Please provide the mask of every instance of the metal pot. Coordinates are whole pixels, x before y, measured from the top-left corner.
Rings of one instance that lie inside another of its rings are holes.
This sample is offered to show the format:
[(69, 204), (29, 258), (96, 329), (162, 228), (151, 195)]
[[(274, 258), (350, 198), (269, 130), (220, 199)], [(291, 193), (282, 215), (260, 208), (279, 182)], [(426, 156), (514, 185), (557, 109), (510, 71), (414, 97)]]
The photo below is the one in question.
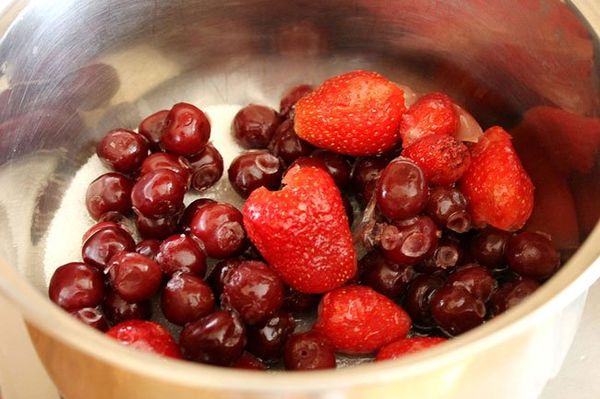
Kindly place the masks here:
[[(312, 1), (228, 0), (218, 1), (185, 0), (176, 2), (67, 0), (59, 2), (17, 1), (5, 8), (0, 18), (1, 93), (0, 98), (0, 181), (4, 191), (0, 199), (0, 292), (20, 308), (40, 358), (65, 398), (268, 398), (374, 398), (528, 398), (536, 396), (550, 377), (558, 370), (575, 332), (588, 287), (600, 276), (600, 229), (595, 227), (600, 201), (584, 208), (581, 191), (571, 191), (584, 241), (563, 268), (528, 300), (492, 321), (437, 348), (399, 360), (338, 370), (303, 373), (254, 373), (167, 360), (125, 348), (79, 323), (47, 300), (43, 265), (48, 243), (49, 226), (75, 173), (93, 152), (93, 143), (111, 126), (135, 127), (142, 116), (178, 101), (193, 100), (205, 104), (258, 102), (276, 104), (281, 91), (295, 83), (318, 82), (335, 73), (360, 68), (376, 70), (396, 81), (426, 92), (438, 87), (450, 93), (485, 125), (500, 123), (508, 127), (516, 126), (525, 112), (541, 104), (574, 116), (598, 116), (598, 68), (592, 56), (600, 29), (600, 9), (594, 1), (579, 0), (567, 6), (558, 0), (485, 2), (476, 0), (452, 1), (350, 0)], [(595, 161), (577, 172), (582, 179), (597, 176)], [(583, 161), (579, 154), (567, 153), (568, 162)], [(565, 217), (560, 206), (554, 205), (552, 216)]]

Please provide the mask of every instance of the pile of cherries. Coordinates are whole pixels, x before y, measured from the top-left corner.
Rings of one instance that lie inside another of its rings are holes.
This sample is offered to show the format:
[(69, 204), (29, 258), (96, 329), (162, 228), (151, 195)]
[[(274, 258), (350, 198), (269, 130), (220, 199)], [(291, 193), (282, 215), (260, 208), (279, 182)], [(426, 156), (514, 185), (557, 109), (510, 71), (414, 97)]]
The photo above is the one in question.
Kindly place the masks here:
[[(316, 332), (294, 333), (299, 320), (313, 316), (320, 296), (300, 293), (284, 285), (278, 275), (264, 261), (246, 237), (240, 211), (229, 204), (203, 198), (184, 206), (184, 196), (190, 189), (200, 193), (218, 182), (224, 171), (223, 158), (210, 142), (210, 122), (203, 112), (191, 104), (180, 103), (145, 118), (136, 132), (125, 129), (110, 130), (97, 146), (97, 156), (114, 171), (95, 178), (87, 190), (86, 206), (95, 223), (82, 238), (82, 260), (58, 267), (49, 284), (50, 299), (82, 321), (132, 346), (169, 356), (204, 363), (262, 370), (281, 364), (291, 370), (336, 367), (333, 345)], [(281, 101), (279, 113), (268, 107), (252, 104), (240, 110), (233, 121), (232, 133), (236, 141), (247, 150), (234, 159), (227, 172), (232, 187), (244, 198), (260, 186), (278, 190), (284, 172), (291, 164), (307, 157), (326, 168), (340, 189), (352, 224), (353, 206), (360, 207), (364, 216), (354, 232), (368, 252), (359, 263), (359, 273), (352, 282), (367, 285), (402, 304), (413, 320), (413, 335), (452, 336), (465, 332), (520, 302), (556, 271), (561, 261), (558, 253), (544, 234), (525, 232), (514, 234), (493, 229), (473, 230), (465, 198), (456, 187), (427, 187), (422, 170), (413, 162), (397, 156), (399, 150), (376, 157), (353, 159), (314, 147), (297, 136), (294, 130), (294, 104), (313, 89), (305, 84), (288, 91)], [(152, 299), (158, 299), (164, 317), (173, 325), (182, 327), (177, 345), (168, 331), (152, 321)], [(132, 218), (142, 240), (136, 243), (125, 221)], [(211, 269), (209, 258), (219, 260)]]

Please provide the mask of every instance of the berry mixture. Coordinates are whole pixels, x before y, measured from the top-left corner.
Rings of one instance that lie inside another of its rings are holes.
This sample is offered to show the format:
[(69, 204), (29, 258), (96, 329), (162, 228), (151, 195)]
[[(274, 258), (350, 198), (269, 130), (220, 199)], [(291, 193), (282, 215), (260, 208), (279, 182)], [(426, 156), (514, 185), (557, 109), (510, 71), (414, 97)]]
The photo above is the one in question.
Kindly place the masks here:
[[(97, 157), (112, 170), (90, 182), (84, 201), (93, 224), (82, 238), (81, 258), (57, 268), (49, 283), (49, 298), (78, 319), (126, 345), (160, 355), (214, 365), (254, 370), (309, 370), (335, 368), (340, 356), (350, 355), (385, 361), (430, 348), (480, 325), (523, 301), (560, 268), (561, 256), (548, 233), (524, 229), (534, 206), (534, 187), (513, 146), (510, 135), (499, 125), (483, 130), (469, 114), (444, 93), (428, 93), (413, 99), (414, 93), (374, 72), (354, 71), (328, 79), (317, 87), (305, 84), (286, 90), (278, 109), (251, 103), (237, 112), (231, 126), (232, 139), (244, 149), (228, 166), (211, 140), (211, 119), (197, 106), (182, 102), (146, 117), (136, 131), (120, 128), (110, 131), (97, 145)], [(240, 207), (205, 197), (188, 202), (185, 195), (193, 191), (198, 196), (220, 181), (225, 171), (231, 190), (246, 202)]]

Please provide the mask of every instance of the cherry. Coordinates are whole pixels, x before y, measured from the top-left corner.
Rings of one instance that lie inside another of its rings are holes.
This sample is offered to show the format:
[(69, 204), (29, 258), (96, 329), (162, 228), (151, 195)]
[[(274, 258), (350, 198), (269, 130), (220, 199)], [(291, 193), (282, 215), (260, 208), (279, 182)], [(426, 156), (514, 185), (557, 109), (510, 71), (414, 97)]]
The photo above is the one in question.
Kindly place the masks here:
[(132, 188), (131, 195), (132, 205), (137, 212), (148, 218), (163, 218), (175, 214), (182, 208), (184, 195), (186, 191), (186, 186), (178, 174), (168, 169), (156, 169), (142, 176)]
[(151, 239), (147, 239), (138, 243), (135, 248), (135, 252), (136, 252), (149, 258), (156, 261), (156, 257), (158, 253), (161, 242), (158, 240)]
[(542, 280), (551, 276), (557, 270), (560, 265), (560, 255), (553, 245), (550, 239), (540, 234), (531, 232), (521, 232), (510, 239), (507, 246), (506, 255), (509, 267), (514, 271), (523, 276)]
[(186, 207), (184, 212), (179, 222), (180, 230), (186, 233), (189, 233), (192, 220), (196, 213), (198, 209), (208, 204), (217, 202), (213, 200), (206, 198), (201, 198), (193, 201)]
[(95, 224), (86, 231), (82, 237), (82, 243), (84, 243), (94, 234), (99, 231), (104, 229), (105, 228), (111, 227), (112, 228), (122, 229), (124, 228), (120, 225), (114, 222), (108, 221), (104, 221)]
[(488, 228), (481, 231), (470, 240), (470, 253), (474, 260), (483, 265), (492, 268), (496, 268), (502, 266), (506, 261), (505, 253), (507, 243), (511, 236), (511, 233), (505, 231)]
[(399, 296), (405, 292), (410, 281), (414, 278), (415, 274), (413, 267), (408, 265), (402, 265), (396, 264), (386, 259), (380, 252), (375, 251), (368, 254), (361, 259), (359, 263), (359, 268), (362, 272), (361, 280), (364, 284), (385, 295), (393, 298)]
[(250, 104), (239, 111), (235, 116), (233, 121), (232, 132), (236, 142), (246, 149), (255, 149), (266, 148), (280, 122), (279, 116), (276, 111), (268, 107), (254, 104)]
[(102, 275), (97, 269), (83, 263), (73, 262), (61, 266), (56, 269), (50, 281), (48, 290), (49, 298), (60, 307), (67, 310), (76, 310), (88, 307), (94, 307), (100, 304), (104, 295), (104, 284)]
[(244, 326), (236, 316), (224, 311), (217, 311), (196, 321), (186, 324), (180, 335), (180, 346), (186, 358), (198, 362), (225, 366), (229, 365), (234, 361), (241, 356), (246, 342)]
[(167, 110), (161, 110), (145, 118), (140, 124), (138, 128), (139, 133), (145, 137), (150, 144), (152, 150), (156, 151), (160, 150), (159, 143), (160, 145), (160, 138), (162, 134), (164, 128), (165, 120), (169, 111)]
[(107, 331), (109, 328), (107, 321), (104, 315), (100, 309), (96, 307), (87, 307), (79, 309), (69, 312), (77, 319), (93, 328), (103, 332)]
[(303, 313), (308, 311), (314, 308), (319, 304), (320, 296), (316, 294), (308, 294), (297, 291), (290, 287), (286, 287), (283, 305), (284, 309), (290, 312), (299, 313)]
[(453, 235), (446, 234), (439, 240), (437, 247), (433, 252), (431, 256), (416, 266), (417, 270), (422, 272), (431, 273), (444, 270), (448, 271), (463, 263), (465, 258), (465, 255), (462, 241)]
[(346, 187), (349, 183), (351, 179), (352, 165), (348, 159), (341, 155), (328, 151), (318, 149), (309, 156), (312, 158), (321, 161), (334, 180), (337, 186), (341, 188)]
[(182, 358), (181, 353), (170, 333), (163, 327), (159, 324), (150, 321), (140, 320), (130, 320), (117, 324), (105, 334), (115, 339), (122, 344), (139, 350), (177, 359)]
[(487, 268), (474, 264), (470, 264), (462, 267), (448, 277), (447, 284), (455, 286), (460, 286), (464, 288), (477, 298), (484, 302), (487, 302), (497, 287), (497, 282), (493, 277)]
[(265, 150), (254, 150), (242, 153), (233, 160), (228, 170), (228, 177), (232, 186), (240, 196), (245, 198), (249, 196), (252, 191), (262, 186), (268, 189), (276, 189), (280, 186), (283, 170), (281, 162), (277, 157)]
[(439, 274), (433, 274), (429, 275), (422, 275), (418, 276), (410, 283), (403, 301), (404, 308), (411, 317), (414, 324), (422, 328), (433, 328), (435, 323), (432, 318), (430, 310), (430, 304), (433, 294), (445, 284), (444, 278)]
[(84, 243), (82, 249), (82, 257), (84, 262), (88, 264), (96, 267), (102, 270), (106, 267), (111, 258), (118, 253), (124, 251), (134, 251), (135, 247), (135, 243), (130, 234), (120, 227), (106, 227), (90, 236)]
[(486, 308), (484, 302), (473, 295), (464, 287), (457, 285), (447, 285), (437, 290), (431, 299), (431, 313), (438, 326), (447, 333), (452, 336), (460, 334), (469, 330), (483, 323), (486, 315)]
[(221, 301), (224, 306), (233, 308), (239, 313), (242, 320), (249, 325), (253, 325), (264, 321), (280, 309), (283, 303), (284, 286), (281, 280), (275, 271), (262, 262), (256, 261), (243, 261), (231, 270), (226, 273), (223, 279), (223, 292)]
[(159, 265), (153, 260), (147, 257), (134, 252), (121, 252), (111, 258), (107, 269), (113, 289), (125, 300), (131, 302), (137, 302), (149, 299), (159, 290), (162, 279), (162, 271)]
[(312, 370), (332, 368), (336, 368), (336, 359), (333, 345), (322, 335), (314, 331), (310, 331), (305, 333), (291, 335), (285, 344), (284, 359), (284, 363), (287, 370)]
[(147, 157), (149, 148), (147, 140), (142, 135), (126, 129), (116, 129), (107, 133), (104, 137), (98, 144), (96, 150), (98, 156), (104, 163), (118, 172), (129, 174), (138, 170), (143, 160)]
[(198, 209), (192, 220), (191, 227), (191, 234), (198, 238), (204, 243), (206, 252), (209, 257), (220, 258), (220, 259), (230, 257), (242, 251), (247, 243), (246, 237), (246, 233), (243, 226), (242, 214), (235, 208), (229, 204), (221, 203), (211, 203)]
[(192, 167), (186, 158), (177, 155), (166, 153), (156, 153), (147, 157), (141, 165), (140, 175), (142, 176), (159, 169), (166, 169), (170, 170), (178, 175), (188, 188), (189, 186), (192, 173)]
[(205, 114), (199, 109), (192, 104), (184, 103), (179, 103), (174, 105), (168, 113), (165, 119), (163, 131), (160, 140), (161, 147), (168, 152), (185, 156), (192, 156), (202, 151), (208, 142), (211, 128), (210, 123)]
[(240, 357), (231, 364), (231, 368), (250, 370), (266, 370), (267, 368), (261, 360), (257, 358), (253, 355), (245, 351)]
[(224, 282), (225, 276), (234, 268), (244, 261), (243, 259), (239, 258), (229, 258), (219, 262), (215, 265), (207, 279), (215, 294), (219, 295), (223, 292)]
[(491, 300), (491, 307), (493, 315), (498, 315), (517, 305), (539, 288), (540, 284), (535, 280), (528, 278), (521, 278), (503, 283), (493, 294)]
[(106, 173), (95, 179), (88, 187), (86, 194), (86, 206), (89, 213), (93, 218), (97, 220), (104, 214), (108, 212), (117, 212), (125, 215), (131, 211), (131, 199), (130, 197), (133, 184), (128, 178), (118, 173)]
[(298, 157), (307, 156), (314, 150), (314, 147), (300, 138), (296, 133), (293, 126), (293, 121), (289, 120), (286, 120), (278, 127), (268, 147), (271, 153), (283, 160), (285, 164), (289, 165), (294, 162)]
[(289, 335), (294, 331), (296, 324), (291, 314), (280, 310), (271, 317), (261, 324), (249, 327), (247, 331), (248, 342), (247, 346), (247, 350), (263, 359), (275, 359), (282, 355), (284, 344)]
[(375, 187), (382, 170), (386, 167), (389, 162), (389, 160), (383, 157), (371, 157), (367, 158), (361, 158), (356, 161), (353, 168), (351, 186), (355, 193), (363, 197), (366, 203), (371, 198), (370, 194)]
[(187, 272), (203, 277), (206, 272), (206, 255), (198, 242), (190, 236), (182, 234), (174, 235), (167, 238), (161, 243), (157, 257), (157, 261), (164, 273), (170, 275), (178, 271)]
[(135, 223), (140, 236), (145, 239), (163, 239), (173, 234), (177, 230), (179, 223), (181, 212), (180, 210), (176, 213), (165, 217), (157, 218), (152, 218), (136, 213), (135, 218)]
[(432, 219), (427, 216), (421, 215), (405, 220), (399, 221), (392, 225), (386, 226), (382, 232), (381, 243), (382, 251), (385, 257), (393, 262), (401, 264), (415, 264), (430, 256), (434, 251), (437, 246), (439, 238), (441, 234)]
[(162, 292), (161, 301), (161, 308), (166, 318), (171, 322), (178, 325), (182, 325), (194, 321), (211, 313), (215, 304), (214, 296), (209, 286), (200, 278), (194, 275), (187, 273), (175, 273), (167, 283)]
[(309, 94), (313, 91), (313, 86), (307, 84), (303, 84), (291, 88), (284, 94), (280, 102), (280, 114), (282, 117), (286, 117), (291, 114), (296, 103), (303, 97)]
[(393, 220), (399, 220), (409, 218), (415, 216), (425, 208), (428, 198), (428, 191), (426, 179), (420, 167), (411, 160), (399, 157), (389, 163), (382, 172), (376, 187), (377, 204), (384, 215)]
[(427, 206), (427, 213), (432, 217), (434, 221), (440, 225), (458, 233), (463, 233), (471, 229), (471, 217), (467, 209), (467, 202), (463, 194), (456, 188), (436, 187), (431, 190)]
[(106, 316), (111, 323), (117, 324), (127, 320), (138, 319), (148, 320), (152, 314), (152, 310), (150, 301), (131, 302), (127, 302), (114, 291), (109, 291), (106, 296), (102, 304), (102, 308)]
[(192, 169), (192, 177), (191, 184), (192, 188), (200, 192), (209, 188), (219, 181), (223, 173), (224, 168), (223, 159), (218, 150), (209, 142), (202, 152), (189, 158)]

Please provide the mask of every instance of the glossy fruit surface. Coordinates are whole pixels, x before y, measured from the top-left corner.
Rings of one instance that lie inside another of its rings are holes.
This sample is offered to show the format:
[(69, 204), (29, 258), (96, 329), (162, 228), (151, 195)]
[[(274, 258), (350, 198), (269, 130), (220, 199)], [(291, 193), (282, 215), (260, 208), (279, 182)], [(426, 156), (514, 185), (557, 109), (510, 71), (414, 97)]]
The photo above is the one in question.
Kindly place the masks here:
[(109, 330), (106, 335), (115, 339), (123, 345), (147, 352), (155, 353), (164, 356), (179, 359), (181, 358), (181, 353), (170, 333), (163, 327), (159, 324), (150, 321), (140, 320), (130, 320), (118, 324)]
[(94, 307), (100, 304), (104, 295), (104, 283), (101, 273), (95, 268), (83, 263), (75, 262), (63, 265), (56, 269), (50, 281), (48, 291), (49, 298), (55, 303), (62, 308), (70, 311), (88, 307)]

